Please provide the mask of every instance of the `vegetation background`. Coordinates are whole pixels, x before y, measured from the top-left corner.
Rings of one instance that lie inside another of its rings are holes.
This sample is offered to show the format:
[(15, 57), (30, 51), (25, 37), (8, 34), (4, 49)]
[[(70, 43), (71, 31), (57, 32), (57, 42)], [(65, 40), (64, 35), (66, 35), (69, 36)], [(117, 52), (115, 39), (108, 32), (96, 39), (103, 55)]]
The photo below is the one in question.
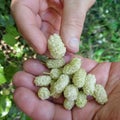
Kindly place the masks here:
[[(35, 54), (35, 52), (30, 48), (22, 37), (18, 32), (14, 21), (10, 13), (10, 0), (0, 0), (0, 120), (31, 120), (31, 119), (18, 109), (13, 100), (13, 96), (14, 88), (12, 84), (12, 78), (15, 72), (16, 72), (22, 69), (22, 65), (23, 61), (29, 58), (34, 57), (34, 58), (38, 57), (42, 59), (44, 59), (45, 58)], [(90, 10), (87, 15), (84, 28), (83, 33), (81, 37), (82, 44), (80, 47), (80, 51), (77, 53), (83, 56), (88, 58), (93, 59), (99, 62), (107, 61), (114, 62), (120, 61), (120, 0), (97, 0), (94, 6)]]

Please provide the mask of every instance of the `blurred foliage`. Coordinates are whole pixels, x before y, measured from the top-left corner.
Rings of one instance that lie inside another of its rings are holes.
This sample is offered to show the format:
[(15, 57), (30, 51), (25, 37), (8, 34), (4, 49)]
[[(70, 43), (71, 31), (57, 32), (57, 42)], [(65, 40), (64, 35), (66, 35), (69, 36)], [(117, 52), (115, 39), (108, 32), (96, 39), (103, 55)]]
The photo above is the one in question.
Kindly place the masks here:
[[(12, 84), (12, 78), (15, 73), (16, 72), (22, 69), (22, 65), (23, 61), (27, 59), (32, 57), (36, 57), (36, 55), (31, 48), (27, 45), (25, 41), (20, 35), (17, 30), (15, 23), (10, 13), (10, 0), (0, 0), (0, 120), (29, 120), (31, 119), (27, 116), (17, 108), (15, 104), (14, 105), (13, 96), (14, 88)], [(118, 0), (100, 0), (102, 1), (97, 0), (97, 1), (87, 14), (87, 15), (83, 31), (81, 38), (82, 43), (80, 46), (80, 50), (78, 54), (81, 54), (82, 56), (90, 58), (95, 60), (99, 62), (106, 61), (120, 61), (120, 46), (119, 48), (120, 42), (120, 10), (120, 1)], [(44, 60), (44, 56), (39, 56), (39, 59)]]
[(85, 23), (85, 25), (81, 39), (83, 44), (80, 47), (80, 52), (83, 56), (88, 57), (95, 60), (99, 62), (105, 61), (109, 61), (113, 62), (114, 61), (120, 61), (120, 46), (119, 48), (120, 42), (120, 13), (117, 11), (120, 11), (120, 1), (118, 0), (111, 0), (103, 1), (105, 0), (99, 1), (97, 0), (96, 4), (92, 7), (92, 9), (88, 12), (87, 17)]

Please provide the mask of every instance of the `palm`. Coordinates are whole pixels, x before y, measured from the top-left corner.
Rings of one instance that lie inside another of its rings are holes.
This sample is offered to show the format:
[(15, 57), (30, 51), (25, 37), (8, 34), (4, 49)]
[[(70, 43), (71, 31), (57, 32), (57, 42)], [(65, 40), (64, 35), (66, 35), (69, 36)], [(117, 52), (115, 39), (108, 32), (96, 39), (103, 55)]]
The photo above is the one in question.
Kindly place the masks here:
[(120, 99), (119, 91), (120, 89), (120, 76), (119, 71), (120, 63), (111, 63), (113, 64), (107, 63), (103, 63), (99, 64), (96, 64), (98, 65), (94, 66), (92, 71), (89, 72), (92, 73), (96, 75), (97, 79), (97, 83), (100, 83), (105, 86), (105, 88), (107, 91), (109, 100), (108, 100), (107, 104), (106, 104), (103, 106), (96, 104), (94, 100), (90, 101), (84, 109), (81, 109), (75, 108), (73, 111), (74, 118), (76, 118), (76, 115), (78, 120), (93, 120), (91, 119), (98, 120), (116, 120), (120, 119), (120, 116), (118, 112), (120, 109), (119, 105), (120, 103), (119, 99)]
[(106, 89), (109, 97), (109, 101), (103, 106), (98, 105), (94, 100), (89, 101), (85, 108), (81, 109), (75, 108), (71, 111), (68, 111), (63, 108), (62, 105), (58, 104), (61, 101), (56, 101), (55, 103), (50, 101), (40, 101), (36, 95), (36, 89), (33, 83), (34, 76), (39, 74), (47, 70), (47, 69), (36, 60), (28, 60), (24, 65), (24, 71), (18, 72), (14, 77), (14, 83), (17, 87), (16, 91), (14, 95), (14, 99), (16, 103), (24, 112), (30, 116), (35, 120), (84, 120), (89, 120), (93, 119), (97, 120), (98, 119), (103, 120), (112, 119), (120, 119), (119, 110), (120, 110), (119, 103), (119, 96), (120, 98), (119, 91), (120, 90), (119, 83), (120, 76), (119, 71), (120, 63), (104, 63), (98, 64), (95, 62), (91, 60), (85, 59), (83, 59), (83, 65), (82, 67), (88, 72), (96, 75), (97, 81), (97, 83), (99, 83), (103, 85)]

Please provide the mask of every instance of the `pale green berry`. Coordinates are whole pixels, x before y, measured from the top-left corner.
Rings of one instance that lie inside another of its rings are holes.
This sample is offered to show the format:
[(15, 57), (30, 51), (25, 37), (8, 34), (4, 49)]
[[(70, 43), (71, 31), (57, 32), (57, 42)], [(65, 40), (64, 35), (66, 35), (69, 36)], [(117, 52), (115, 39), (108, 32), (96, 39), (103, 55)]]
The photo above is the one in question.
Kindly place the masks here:
[(51, 86), (53, 86), (56, 81), (57, 80), (52, 79), (50, 85)]
[(85, 106), (87, 103), (87, 98), (86, 94), (82, 91), (81, 90), (78, 94), (76, 101), (76, 103), (75, 103), (77, 107), (81, 108), (85, 107)]
[(50, 75), (53, 80), (54, 78), (54, 80), (59, 78), (59, 77), (62, 73), (63, 72), (59, 69), (53, 69), (50, 71)]
[(81, 59), (79, 58), (73, 58), (69, 63), (65, 65), (63, 69), (63, 73), (66, 74), (70, 75), (73, 74), (80, 69), (81, 65)]
[(61, 93), (56, 93), (55, 88), (54, 90), (54, 86), (55, 80), (52, 80), (50, 84), (50, 93), (53, 98), (59, 98), (61, 95)]
[(100, 104), (104, 104), (108, 101), (107, 94), (103, 86), (99, 84), (96, 84), (95, 86), (94, 97), (96, 101)]
[(59, 68), (65, 65), (65, 60), (62, 58), (58, 59), (48, 59), (46, 62), (46, 66), (49, 68)]
[(96, 80), (95, 75), (90, 74), (89, 73), (86, 77), (85, 83), (83, 87), (83, 90), (86, 95), (93, 95), (95, 88)]
[(52, 97), (56, 99), (60, 97), (61, 95), (61, 93), (56, 93), (54, 89), (55, 88), (51, 88), (50, 92)]
[(41, 100), (44, 100), (49, 98), (50, 96), (50, 90), (49, 92), (48, 88), (44, 87), (41, 87), (38, 91), (38, 95)]
[(72, 81), (75, 86), (79, 88), (83, 87), (85, 83), (86, 75), (86, 71), (83, 69), (81, 68), (76, 72), (75, 73), (73, 76), (73, 77)]
[(60, 97), (61, 95), (61, 93), (57, 93), (53, 91), (52, 93), (51, 91), (51, 96), (56, 99)]
[(62, 74), (59, 78), (54, 84), (54, 87), (55, 93), (62, 93), (63, 92), (65, 88), (68, 84), (70, 81), (69, 76), (64, 74)]
[(67, 99), (65, 99), (63, 105), (65, 109), (70, 110), (74, 107), (74, 101), (71, 101)]
[(36, 86), (48, 86), (51, 82), (51, 77), (47, 75), (43, 75), (39, 76), (35, 77), (35, 78), (34, 82)]
[(76, 88), (73, 84), (69, 84), (68, 87), (67, 85), (64, 91), (64, 97), (69, 100), (72, 101), (76, 100), (77, 98), (78, 92), (78, 88)]
[(62, 40), (58, 34), (54, 34), (50, 36), (48, 40), (48, 48), (50, 53), (53, 58), (58, 59), (62, 58), (65, 54), (66, 53), (66, 49), (64, 43), (63, 44)]

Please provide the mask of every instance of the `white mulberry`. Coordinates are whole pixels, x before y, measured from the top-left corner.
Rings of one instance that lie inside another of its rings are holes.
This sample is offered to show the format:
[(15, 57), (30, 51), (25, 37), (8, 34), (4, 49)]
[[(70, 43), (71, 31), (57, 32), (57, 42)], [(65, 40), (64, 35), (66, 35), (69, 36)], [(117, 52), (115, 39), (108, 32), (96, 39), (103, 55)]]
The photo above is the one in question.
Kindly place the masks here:
[(52, 69), (50, 72), (50, 74), (51, 78), (55, 80), (59, 78), (59, 77), (62, 73), (61, 69)]
[(50, 96), (50, 90), (49, 92), (48, 88), (44, 87), (41, 87), (38, 91), (38, 95), (41, 100), (44, 100), (49, 98)]
[(55, 81), (53, 79), (50, 85), (50, 93), (53, 98), (59, 98), (61, 95), (61, 93), (56, 93), (54, 86)]
[(108, 101), (107, 94), (103, 86), (99, 84), (96, 84), (95, 86), (94, 97), (99, 104), (104, 104)]
[(81, 59), (79, 58), (74, 58), (69, 62), (71, 63), (66, 64), (63, 69), (63, 73), (66, 74), (70, 75), (73, 74), (80, 69), (81, 65)]
[(52, 57), (56, 59), (60, 59), (61, 58), (65, 55), (66, 51), (66, 49), (63, 42), (62, 41), (62, 40), (58, 34), (54, 34), (50, 36), (48, 40), (48, 48)]
[(65, 99), (63, 105), (65, 109), (70, 110), (72, 109), (74, 105), (74, 101), (71, 101), (67, 99)]
[(87, 104), (87, 98), (86, 94), (82, 91), (81, 90), (78, 94), (78, 96), (76, 100), (76, 103), (75, 103), (77, 107), (82, 108)]
[(46, 62), (46, 66), (49, 68), (59, 68), (65, 65), (65, 61), (62, 57), (61, 59), (48, 59)]
[(48, 86), (51, 82), (51, 77), (47, 75), (41, 75), (43, 76), (39, 76), (35, 77), (34, 84), (37, 86)]
[(96, 80), (95, 75), (90, 74), (89, 73), (86, 77), (85, 83), (83, 87), (83, 90), (86, 95), (93, 95), (95, 88)]
[(69, 84), (70, 80), (68, 75), (62, 74), (59, 78), (54, 84), (54, 89), (56, 93), (62, 93), (67, 85)]
[(68, 87), (67, 85), (64, 91), (64, 97), (69, 100), (72, 101), (76, 100), (77, 99), (78, 91), (78, 90), (73, 84), (69, 84)]
[(73, 79), (72, 80), (74, 85), (79, 88), (83, 87), (85, 83), (86, 75), (86, 71), (83, 69), (81, 68), (76, 72), (75, 73), (73, 76)]

